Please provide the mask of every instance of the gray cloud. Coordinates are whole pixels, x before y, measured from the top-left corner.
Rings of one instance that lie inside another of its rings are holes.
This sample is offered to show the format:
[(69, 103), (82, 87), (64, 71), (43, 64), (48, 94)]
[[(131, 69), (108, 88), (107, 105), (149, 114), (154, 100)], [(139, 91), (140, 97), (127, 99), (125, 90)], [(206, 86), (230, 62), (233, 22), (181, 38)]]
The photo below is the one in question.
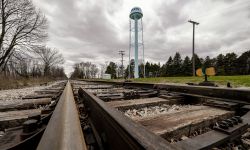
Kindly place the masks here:
[[(202, 23), (196, 29), (196, 52), (201, 56), (209, 55), (212, 57), (218, 54), (237, 50), (238, 54), (249, 48), (250, 44), (249, 30), (250, 24), (250, 5), (249, 1), (232, 0), (214, 1), (216, 0), (201, 1), (197, 0), (187, 1), (180, 0), (166, 1), (164, 0), (143, 2), (139, 0), (131, 1), (127, 1), (107, 0), (103, 1), (91, 0), (33, 0), (36, 6), (44, 12), (49, 21), (49, 40), (47, 44), (60, 50), (66, 59), (65, 68), (68, 73), (72, 70), (73, 64), (82, 61), (90, 61), (101, 64), (107, 61), (112, 61), (119, 62), (118, 50), (125, 50), (128, 55), (129, 20), (128, 15), (132, 7), (139, 6), (142, 8), (144, 14), (143, 18), (145, 53), (146, 60), (158, 62), (164, 62), (178, 50), (183, 56), (191, 54), (192, 42), (192, 25), (188, 23), (188, 19), (194, 19)], [(124, 58), (127, 60), (127, 56)]]
[(160, 17), (162, 26), (165, 30), (169, 28), (172, 28), (184, 23), (185, 22), (189, 19), (187, 15), (181, 15), (181, 13), (180, 13), (183, 8), (188, 2), (189, 1), (184, 1), (178, 0), (178, 1), (168, 4), (167, 1), (166, 1), (156, 9), (157, 11), (158, 17)]

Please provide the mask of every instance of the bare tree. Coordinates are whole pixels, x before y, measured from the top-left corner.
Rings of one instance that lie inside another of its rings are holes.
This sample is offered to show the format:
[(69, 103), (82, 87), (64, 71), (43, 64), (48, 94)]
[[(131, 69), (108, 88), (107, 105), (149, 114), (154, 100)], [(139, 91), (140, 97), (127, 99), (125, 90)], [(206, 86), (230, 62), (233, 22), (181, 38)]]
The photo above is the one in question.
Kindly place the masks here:
[(92, 62), (83, 62), (79, 63), (76, 63), (74, 66), (74, 71), (71, 75), (71, 78), (85, 78), (83, 79), (95, 78), (99, 70), (98, 69), (96, 65), (91, 63)]
[(51, 67), (51, 77), (56, 78), (66, 78), (66, 73), (65, 75), (64, 69), (65, 68), (61, 67), (55, 66), (57, 67)]
[(104, 74), (107, 66), (105, 65), (107, 64), (101, 64), (101, 68), (100, 75), (102, 78)]
[(86, 62), (85, 65), (85, 69), (86, 73), (85, 71), (86, 77), (87, 79), (91, 78), (91, 64), (92, 66), (91, 62)]
[(98, 72), (98, 69), (96, 65), (94, 64), (92, 64), (90, 68), (90, 70), (91, 78), (95, 78)]
[(38, 55), (40, 60), (42, 61), (44, 68), (44, 75), (47, 76), (51, 73), (50, 72), (51, 67), (53, 67), (64, 63), (64, 59), (62, 55), (62, 54), (59, 53), (58, 50), (49, 48), (47, 47), (40, 47), (35, 50), (35, 51)]
[(21, 53), (18, 51), (12, 54), (12, 57), (10, 57), (9, 61), (5, 64), (4, 69), (5, 67), (4, 71), (5, 75), (7, 72), (8, 76), (9, 77), (16, 77), (16, 75), (18, 75), (24, 77), (28, 77), (32, 67), (33, 63), (32, 57), (29, 56), (29, 55), (22, 53)]
[(31, 1), (32, 0), (0, 0), (0, 28), (1, 32), (0, 39), (0, 69), (2, 70), (10, 58), (17, 50), (24, 51), (30, 50), (36, 45), (43, 41), (47, 36), (46, 30), (47, 28), (47, 21), (40, 11), (37, 11)]

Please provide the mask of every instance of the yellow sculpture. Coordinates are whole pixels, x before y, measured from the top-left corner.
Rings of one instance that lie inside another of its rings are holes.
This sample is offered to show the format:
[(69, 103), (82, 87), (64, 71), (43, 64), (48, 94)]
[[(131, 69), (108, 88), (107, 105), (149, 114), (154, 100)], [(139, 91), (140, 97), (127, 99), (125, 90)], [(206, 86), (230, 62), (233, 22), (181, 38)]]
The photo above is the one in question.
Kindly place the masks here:
[(214, 76), (216, 74), (215, 69), (214, 67), (210, 67), (208, 68), (200, 68), (196, 70), (196, 75), (202, 77), (200, 76), (205, 76), (205, 81), (207, 81), (207, 77), (210, 76)]

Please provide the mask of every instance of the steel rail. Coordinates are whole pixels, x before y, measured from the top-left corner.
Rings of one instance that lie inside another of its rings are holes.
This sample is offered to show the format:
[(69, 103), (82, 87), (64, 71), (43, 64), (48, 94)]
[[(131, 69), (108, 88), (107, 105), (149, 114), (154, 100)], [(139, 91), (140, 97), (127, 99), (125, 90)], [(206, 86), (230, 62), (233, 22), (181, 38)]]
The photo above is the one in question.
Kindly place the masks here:
[(161, 90), (165, 90), (175, 92), (185, 93), (192, 94), (196, 94), (206, 96), (214, 97), (219, 98), (223, 98), (236, 100), (240, 100), (246, 102), (250, 102), (250, 90), (248, 89), (229, 88), (221, 87), (200, 86), (192, 85), (184, 85), (170, 84), (152, 83), (148, 83), (128, 82), (124, 82), (123, 84), (124, 86), (143, 87), (153, 88)]
[(185, 93), (191, 94), (195, 94), (200, 95), (227, 99), (238, 100), (243, 102), (250, 103), (250, 90), (248, 89), (227, 88), (223, 87), (215, 87), (199, 86), (181, 85), (162, 84), (155, 84), (154, 86), (155, 88), (169, 91)]
[[(161, 90), (165, 90), (169, 91), (176, 92), (191, 94), (195, 94), (199, 95), (212, 97), (235, 100), (242, 101), (243, 103), (247, 103), (250, 104), (250, 90), (248, 89), (231, 88), (219, 87), (200, 86), (192, 85), (185, 85), (169, 84), (153, 83), (133, 82), (110, 81), (106, 81), (102, 80), (97, 81), (91, 80), (93, 82), (109, 84), (116, 84), (126, 86), (138, 87), (145, 88), (153, 88)], [(85, 80), (83, 81), (87, 81), (89, 80)]]
[(117, 110), (107, 105), (100, 99), (91, 93), (84, 89), (80, 88), (78, 92), (79, 92), (79, 98), (83, 101), (85, 106), (88, 111), (89, 120), (92, 125), (92, 127), (96, 133), (95, 135), (101, 142), (102, 148), (105, 149), (115, 150), (120, 149), (118, 150), (141, 149), (147, 149), (162, 150), (160, 149), (169, 150), (175, 150), (180, 149), (176, 146), (172, 146), (169, 142), (149, 131), (143, 126), (133, 121), (127, 117)]
[(83, 150), (87, 149), (81, 127), (79, 117), (72, 90), (69, 80), (63, 92), (53, 113), (44, 133), (37, 148), (39, 150), (57, 150), (62, 149), (79, 150)]

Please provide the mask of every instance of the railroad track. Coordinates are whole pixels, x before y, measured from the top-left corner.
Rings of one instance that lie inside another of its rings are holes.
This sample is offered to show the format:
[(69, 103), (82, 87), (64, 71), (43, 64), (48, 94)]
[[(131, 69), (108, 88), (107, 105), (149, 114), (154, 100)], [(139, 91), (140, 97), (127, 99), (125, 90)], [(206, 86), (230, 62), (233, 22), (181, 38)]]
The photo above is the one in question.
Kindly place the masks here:
[(99, 145), (107, 149), (193, 149), (210, 149), (214, 148), (221, 149), (230, 149), (237, 148), (249, 149), (248, 135), (249, 119), (249, 109), (250, 91), (244, 90), (191, 86), (181, 86), (157, 84), (106, 82), (93, 83), (77, 81), (74, 86), (77, 90), (79, 87), (79, 95), (85, 105), (89, 117), (89, 121), (99, 142)]
[(79, 149), (189, 149), (207, 149), (218, 148), (216, 149), (236, 148), (247, 149), (250, 145), (250, 134), (248, 130), (250, 122), (250, 91), (229, 89), (189, 86), (180, 86), (157, 84), (129, 83), (123, 82), (90, 82), (73, 80), (75, 81), (61, 82), (50, 88), (37, 91), (32, 95), (27, 95), (19, 103), (0, 105), (0, 131), (0, 149)]

